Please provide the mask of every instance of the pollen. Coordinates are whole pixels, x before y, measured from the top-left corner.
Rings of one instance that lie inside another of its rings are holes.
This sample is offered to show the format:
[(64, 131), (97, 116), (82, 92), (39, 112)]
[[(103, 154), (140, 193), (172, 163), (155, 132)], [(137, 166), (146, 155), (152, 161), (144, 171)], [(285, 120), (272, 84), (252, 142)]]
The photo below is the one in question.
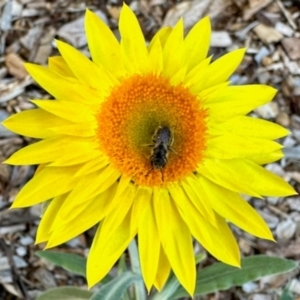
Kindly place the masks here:
[[(193, 172), (203, 160), (206, 148), (207, 130), (207, 118), (208, 112), (202, 106), (201, 100), (191, 93), (189, 89), (180, 84), (173, 87), (168, 80), (162, 77), (149, 74), (147, 75), (135, 75), (123, 80), (119, 86), (115, 87), (107, 98), (102, 104), (97, 114), (98, 129), (97, 134), (101, 151), (105, 153), (113, 166), (126, 176), (130, 177), (136, 184), (146, 186), (164, 186), (171, 182), (175, 182)], [(154, 151), (155, 133), (159, 127), (168, 127), (172, 134), (173, 143), (166, 153), (167, 163), (160, 169), (153, 169), (151, 163)]]

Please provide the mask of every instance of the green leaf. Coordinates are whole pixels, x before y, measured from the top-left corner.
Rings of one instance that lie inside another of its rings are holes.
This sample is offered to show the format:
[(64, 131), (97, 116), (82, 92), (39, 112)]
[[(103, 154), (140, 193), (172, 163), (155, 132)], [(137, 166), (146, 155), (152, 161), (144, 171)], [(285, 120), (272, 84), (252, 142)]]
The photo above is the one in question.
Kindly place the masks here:
[(84, 290), (74, 287), (61, 287), (53, 289), (52, 289), (45, 292), (37, 297), (37, 300), (88, 300), (93, 294), (92, 292)]
[(54, 251), (37, 251), (36, 255), (56, 265), (65, 269), (66, 270), (79, 275), (86, 277), (86, 258), (83, 257), (75, 254), (58, 252)]
[(122, 299), (123, 294), (124, 294), (130, 285), (135, 282), (141, 280), (141, 277), (131, 272), (125, 272), (120, 275), (116, 278), (112, 280), (108, 283), (99, 288), (101, 289), (93, 295), (90, 300), (105, 300), (118, 299)]
[[(141, 271), (139, 259), (137, 244), (135, 239), (133, 239), (128, 248), (128, 251), (130, 258), (132, 272), (141, 276)], [(134, 299), (137, 300), (146, 300), (146, 291), (144, 286), (144, 282), (142, 280), (134, 282), (134, 289), (135, 295)]]
[(280, 296), (280, 300), (294, 300), (294, 297), (293, 297), (291, 292), (290, 292), (288, 288), (285, 288), (283, 291), (282, 295)]
[(173, 295), (180, 285), (180, 284), (174, 274), (172, 274), (163, 288), (161, 292), (157, 292), (153, 294), (153, 296), (149, 299), (154, 300), (159, 300), (172, 299), (172, 295)]
[[(263, 255), (257, 255), (242, 259), (242, 265), (241, 269), (230, 266), (222, 263), (218, 263), (200, 270), (197, 275), (195, 295), (204, 295), (218, 291), (228, 289), (234, 286), (240, 286), (248, 282), (260, 279), (262, 277), (290, 271), (297, 267), (297, 262), (276, 257), (271, 257)], [(181, 297), (187, 297), (189, 296), (185, 290), (180, 286), (170, 299), (177, 299)]]

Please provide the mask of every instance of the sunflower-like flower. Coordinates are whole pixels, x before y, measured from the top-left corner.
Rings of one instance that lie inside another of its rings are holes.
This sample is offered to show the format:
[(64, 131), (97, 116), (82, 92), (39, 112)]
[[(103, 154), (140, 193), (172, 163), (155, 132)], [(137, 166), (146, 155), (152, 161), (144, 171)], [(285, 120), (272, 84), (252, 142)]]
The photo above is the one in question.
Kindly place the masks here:
[(92, 61), (66, 43), (56, 41), (61, 56), (49, 57), (49, 67), (25, 64), (29, 74), (56, 100), (32, 100), (38, 108), (11, 116), (2, 124), (16, 133), (41, 140), (18, 151), (5, 162), (14, 165), (40, 164), (36, 174), (22, 189), (13, 203), (13, 207), (27, 207), (52, 199), (41, 220), (37, 234), (36, 243), (47, 242), (47, 248), (56, 246), (69, 240), (99, 223), (88, 257), (87, 278), (89, 286), (93, 286), (106, 275), (137, 234), (142, 275), (148, 291), (153, 286), (161, 290), (172, 269), (182, 285), (192, 295), (194, 291), (196, 274), (193, 237), (218, 260), (234, 266), (240, 266), (239, 249), (227, 221), (258, 237), (273, 240), (272, 234), (261, 217), (240, 195), (244, 194), (255, 197), (292, 195), (296, 192), (282, 179), (264, 169), (261, 165), (275, 161), (282, 157), (281, 145), (273, 141), (288, 134), (287, 130), (275, 124), (245, 115), (258, 106), (269, 102), (277, 92), (273, 88), (263, 85), (230, 86), (228, 79), (243, 59), (245, 49), (234, 50), (213, 62), (207, 55), (211, 33), (209, 17), (200, 20), (184, 38), (182, 19), (172, 28), (161, 28), (147, 46), (137, 19), (128, 6), (124, 5), (120, 14), (119, 26), (121, 37), (120, 43), (105, 23), (90, 11), (86, 11), (85, 26)]

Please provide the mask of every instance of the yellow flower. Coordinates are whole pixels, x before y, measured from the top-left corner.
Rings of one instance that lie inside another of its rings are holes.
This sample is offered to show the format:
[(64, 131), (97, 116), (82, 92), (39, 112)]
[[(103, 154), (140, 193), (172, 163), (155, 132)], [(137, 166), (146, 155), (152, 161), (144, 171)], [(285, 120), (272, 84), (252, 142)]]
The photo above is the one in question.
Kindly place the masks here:
[(244, 194), (255, 197), (292, 195), (296, 192), (279, 177), (265, 170), (262, 165), (282, 158), (281, 145), (273, 140), (287, 135), (287, 130), (273, 123), (244, 116), (256, 107), (270, 101), (276, 92), (273, 88), (263, 85), (230, 86), (228, 79), (243, 59), (245, 49), (235, 50), (211, 63), (211, 57), (207, 58), (211, 31), (209, 19), (205, 17), (195, 25), (186, 37), (183, 36), (183, 20), (179, 21), (174, 28), (162, 28), (147, 46), (136, 16), (125, 4), (121, 11), (119, 23), (121, 42), (117, 41), (113, 33), (95, 14), (87, 10), (85, 24), (92, 61), (66, 43), (56, 41), (61, 56), (49, 58), (49, 67), (27, 64), (26, 68), (35, 80), (56, 99), (31, 101), (39, 108), (13, 115), (3, 123), (11, 131), (42, 140), (19, 150), (5, 162), (12, 165), (40, 164), (34, 177), (23, 188), (15, 199), (13, 207), (26, 207), (53, 199), (43, 215), (37, 234), (37, 243), (47, 242), (47, 248), (56, 246), (69, 240), (96, 224), (100, 223), (88, 257), (87, 278), (89, 286), (94, 285), (106, 275), (132, 240), (137, 235), (142, 274), (148, 291), (153, 285), (160, 291), (172, 269), (180, 282), (190, 294), (194, 293), (196, 272), (192, 237), (219, 260), (234, 266), (240, 266), (239, 249), (226, 220), (258, 237), (273, 240), (272, 234), (260, 216), (240, 195)]

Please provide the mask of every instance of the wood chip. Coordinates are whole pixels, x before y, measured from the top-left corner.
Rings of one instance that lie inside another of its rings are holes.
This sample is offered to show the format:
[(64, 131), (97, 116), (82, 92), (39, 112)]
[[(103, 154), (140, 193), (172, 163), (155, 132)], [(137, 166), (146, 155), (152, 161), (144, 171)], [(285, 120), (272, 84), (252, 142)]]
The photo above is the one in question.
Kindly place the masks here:
[(228, 47), (232, 45), (232, 40), (228, 32), (226, 31), (214, 31), (212, 32), (211, 41), (211, 47)]
[(281, 42), (290, 59), (292, 60), (296, 60), (300, 59), (300, 38), (290, 37), (288, 38), (284, 38)]
[(279, 42), (283, 37), (283, 35), (274, 28), (272, 27), (267, 26), (263, 24), (259, 24), (253, 29), (254, 31), (261, 40), (266, 44), (270, 44), (275, 42)]
[(5, 58), (5, 63), (9, 74), (16, 77), (18, 79), (24, 79), (28, 74), (25, 68), (24, 67), (24, 62), (17, 54), (13, 53), (9, 53)]
[(249, 20), (252, 16), (258, 12), (266, 6), (268, 5), (273, 1), (271, 0), (254, 0), (256, 1), (251, 0), (253, 1), (249, 1), (249, 6), (244, 8), (243, 14), (243, 18), (245, 21)]

